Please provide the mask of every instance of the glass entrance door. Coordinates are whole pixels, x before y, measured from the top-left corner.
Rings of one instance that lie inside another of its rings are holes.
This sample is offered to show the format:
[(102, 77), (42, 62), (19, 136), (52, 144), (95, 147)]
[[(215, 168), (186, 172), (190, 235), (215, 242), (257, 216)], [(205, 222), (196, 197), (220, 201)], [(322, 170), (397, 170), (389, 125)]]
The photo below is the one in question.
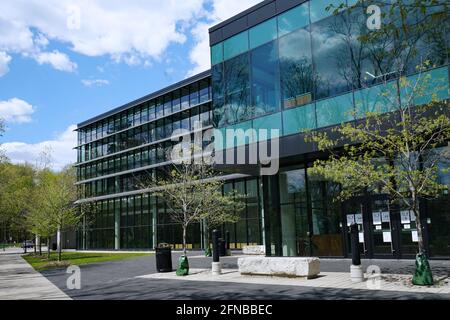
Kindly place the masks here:
[(418, 250), (418, 235), (415, 216), (413, 212), (405, 208), (401, 208), (400, 213), (400, 225), (401, 223), (400, 232), (400, 240), (401, 252), (402, 256), (407, 256), (411, 255), (412, 256), (416, 254)]
[(283, 256), (309, 256), (311, 251), (307, 210), (305, 175), (305, 171), (303, 168), (294, 170), (282, 172), (279, 175), (280, 201), (281, 247)]
[(393, 243), (394, 239), (392, 231), (393, 230), (392, 223), (393, 219), (391, 219), (391, 207), (388, 199), (384, 199), (379, 197), (372, 197), (371, 204), (371, 214), (370, 216), (371, 220), (370, 227), (372, 232), (373, 250), (373, 255), (393, 255), (395, 252)]

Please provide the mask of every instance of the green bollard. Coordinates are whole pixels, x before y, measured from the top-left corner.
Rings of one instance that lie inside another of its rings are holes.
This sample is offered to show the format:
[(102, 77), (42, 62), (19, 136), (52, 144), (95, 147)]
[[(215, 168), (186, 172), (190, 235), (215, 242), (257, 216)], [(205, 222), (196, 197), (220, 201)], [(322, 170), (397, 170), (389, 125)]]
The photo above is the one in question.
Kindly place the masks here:
[(189, 271), (189, 265), (187, 256), (181, 256), (178, 261), (178, 267), (177, 265), (176, 275), (179, 276), (184, 276), (188, 275)]
[(426, 256), (425, 253), (421, 252), (423, 253), (418, 253), (416, 256), (416, 260), (415, 264), (416, 268), (415, 273), (411, 282), (415, 285), (427, 286), (435, 284), (434, 283), (433, 278), (430, 266)]

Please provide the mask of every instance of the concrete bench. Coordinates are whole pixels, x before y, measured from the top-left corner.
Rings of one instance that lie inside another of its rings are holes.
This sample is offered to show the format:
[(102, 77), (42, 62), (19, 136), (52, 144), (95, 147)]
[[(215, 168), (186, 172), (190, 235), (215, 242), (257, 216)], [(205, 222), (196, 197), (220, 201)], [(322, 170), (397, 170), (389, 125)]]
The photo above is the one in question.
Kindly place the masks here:
[(320, 260), (316, 257), (244, 257), (238, 259), (238, 264), (239, 272), (243, 275), (266, 275), (271, 276), (294, 277), (304, 277), (310, 279), (315, 278), (320, 272)]
[(261, 245), (250, 245), (246, 246), (243, 246), (242, 249), (242, 253), (246, 255), (265, 255), (265, 246)]

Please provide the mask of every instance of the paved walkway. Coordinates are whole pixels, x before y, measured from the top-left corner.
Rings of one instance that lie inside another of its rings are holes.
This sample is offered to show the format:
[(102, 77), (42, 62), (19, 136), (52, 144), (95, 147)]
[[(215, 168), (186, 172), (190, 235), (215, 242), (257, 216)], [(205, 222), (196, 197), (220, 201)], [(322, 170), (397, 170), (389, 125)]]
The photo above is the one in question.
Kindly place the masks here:
[[(63, 269), (51, 270), (42, 272), (46, 277), (73, 299), (154, 299), (158, 300), (195, 299), (233, 300), (302, 299), (381, 299), (385, 300), (408, 299), (441, 299), (450, 300), (450, 294), (445, 293), (445, 287), (438, 286), (430, 291), (418, 288), (413, 290), (406, 290), (400, 287), (396, 288), (391, 279), (385, 278), (379, 290), (367, 289), (367, 283), (356, 285), (349, 283), (349, 267), (352, 261), (348, 259), (321, 259), (321, 273), (323, 277), (316, 279), (314, 283), (309, 280), (294, 280), (299, 282), (292, 284), (293, 279), (273, 278), (267, 282), (261, 282), (262, 278), (256, 277), (242, 281), (236, 281), (237, 258), (241, 256), (221, 257), (223, 268), (235, 271), (218, 279), (209, 278), (206, 270), (211, 268), (212, 258), (206, 258), (198, 252), (189, 252), (189, 262), (191, 274), (196, 269), (206, 273), (184, 277), (177, 277), (173, 274), (156, 274), (155, 255), (124, 260), (85, 265), (80, 266), (81, 270), (81, 290), (67, 290), (66, 283), (68, 275)], [(369, 265), (380, 265), (383, 277), (390, 275), (396, 275), (403, 281), (412, 275), (414, 268), (414, 260), (363, 260), (363, 269), (366, 270)], [(433, 274), (441, 279), (449, 276), (450, 268), (450, 261), (431, 261)], [(174, 252), (172, 258), (174, 268), (180, 254)], [(335, 287), (327, 286), (327, 282), (333, 279)]]
[(206, 281), (236, 283), (272, 285), (311, 287), (318, 288), (346, 289), (365, 290), (374, 290), (421, 293), (450, 294), (450, 284), (447, 277), (443, 277), (440, 281), (436, 281), (435, 285), (429, 287), (412, 285), (411, 280), (412, 276), (404, 275), (386, 274), (368, 279), (366, 274), (365, 281), (360, 283), (353, 283), (350, 279), (349, 272), (321, 272), (317, 278), (313, 279), (291, 278), (263, 276), (255, 276), (241, 275), (237, 269), (223, 269), (221, 275), (212, 275), (211, 270), (207, 269), (196, 268), (189, 271), (189, 275), (183, 277), (177, 276), (175, 272), (163, 273), (155, 273), (137, 277), (144, 279), (161, 279), (191, 281)]
[(66, 300), (71, 298), (45, 277), (31, 267), (21, 256), (23, 250), (17, 249), (6, 249), (6, 251), (0, 250), (0, 300), (35, 300), (39, 299), (50, 300)]

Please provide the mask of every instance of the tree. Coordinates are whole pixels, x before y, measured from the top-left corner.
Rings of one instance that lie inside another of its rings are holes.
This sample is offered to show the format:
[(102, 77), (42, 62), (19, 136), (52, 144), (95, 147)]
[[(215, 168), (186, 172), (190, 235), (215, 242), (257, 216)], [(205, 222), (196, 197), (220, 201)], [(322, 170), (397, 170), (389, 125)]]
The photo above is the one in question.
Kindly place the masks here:
[(38, 200), (42, 208), (35, 211), (35, 219), (43, 218), (39, 223), (44, 224), (40, 227), (42, 232), (48, 235), (57, 232), (58, 252), (58, 261), (61, 261), (62, 250), (61, 237), (61, 232), (66, 228), (75, 226), (80, 220), (75, 202), (77, 199), (77, 192), (75, 184), (76, 179), (74, 169), (70, 166), (58, 173), (54, 173), (50, 171), (46, 171), (42, 176), (40, 183), (40, 194)]
[[(2, 137), (5, 129), (3, 120), (0, 117), (0, 137)], [(6, 158), (5, 157), (3, 153), (3, 151), (4, 150), (0, 149), (0, 163), (4, 162)], [(0, 146), (1, 148), (1, 144), (0, 142)]]
[[(30, 195), (30, 200), (29, 213), (27, 216), (27, 223), (30, 231), (41, 239), (47, 239), (47, 255), (50, 259), (50, 237), (56, 233), (57, 229), (53, 222), (51, 221), (51, 217), (47, 211), (47, 204), (46, 202), (47, 198), (46, 193), (47, 179), (50, 179), (53, 174), (49, 169), (36, 172), (35, 185)], [(42, 255), (41, 246), (39, 242), (39, 254)]]
[(181, 225), (183, 234), (183, 253), (186, 257), (187, 228), (192, 223), (207, 220), (210, 224), (215, 225), (221, 224), (227, 222), (233, 223), (239, 221), (239, 211), (243, 209), (243, 203), (233, 193), (227, 194), (222, 194), (222, 187), (224, 182), (218, 178), (210, 166), (203, 163), (199, 164), (193, 163), (182, 163), (171, 166), (167, 175), (146, 187), (152, 189), (152, 193), (165, 201), (172, 221)]
[(26, 240), (27, 234), (28, 236), (25, 220), (28, 211), (29, 195), (33, 187), (33, 168), (28, 165), (16, 165), (6, 162), (0, 164), (0, 223), (3, 229), (3, 235), (4, 241), (15, 234), (15, 238), (18, 240)]

